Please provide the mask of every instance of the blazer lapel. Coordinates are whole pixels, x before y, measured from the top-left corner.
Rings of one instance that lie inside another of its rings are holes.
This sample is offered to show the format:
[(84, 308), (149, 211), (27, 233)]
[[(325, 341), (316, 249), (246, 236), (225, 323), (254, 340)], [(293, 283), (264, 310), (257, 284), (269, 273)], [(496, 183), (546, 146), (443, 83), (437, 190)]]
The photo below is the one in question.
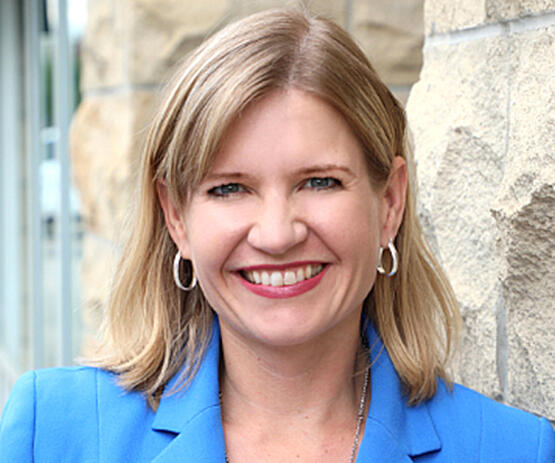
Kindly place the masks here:
[[(219, 324), (215, 320), (213, 327), (210, 341), (201, 364), (191, 384), (185, 389), (162, 397), (152, 427), (154, 431), (177, 434), (176, 436), (153, 461), (153, 463), (188, 462), (223, 463), (225, 459), (225, 443), (222, 426), (219, 398), (219, 385), (218, 370), (220, 350), (220, 337)], [(167, 389), (171, 391), (180, 375), (178, 374), (168, 385)]]
[(153, 461), (153, 463), (173, 463), (177, 462), (190, 463), (225, 463), (225, 443), (221, 423), (220, 408), (215, 406), (205, 410), (200, 414), (193, 418), (182, 430), (179, 434)]
[(387, 352), (373, 326), (369, 325), (367, 331), (367, 337), (370, 346), (371, 368), (371, 401), (363, 439), (358, 452), (357, 463), (378, 461), (381, 463), (412, 462), (411, 458), (426, 453), (441, 450), (441, 443), (432, 422), (428, 407), (425, 402), (413, 407), (407, 405), (406, 397), (403, 393), (401, 383)]

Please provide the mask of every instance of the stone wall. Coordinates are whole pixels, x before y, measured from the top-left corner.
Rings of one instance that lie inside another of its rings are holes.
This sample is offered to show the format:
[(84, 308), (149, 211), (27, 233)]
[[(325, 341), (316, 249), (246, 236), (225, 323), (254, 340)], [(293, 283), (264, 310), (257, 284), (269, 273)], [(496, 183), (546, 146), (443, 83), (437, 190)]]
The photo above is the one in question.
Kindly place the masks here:
[[(298, 3), (275, 0), (212, 0), (208, 2), (172, 0), (90, 0), (88, 23), (82, 47), (83, 75), (81, 83), (83, 98), (72, 125), (71, 146), (74, 177), (82, 198), (85, 231), (83, 244), (84, 252), (81, 274), (86, 352), (96, 331), (107, 297), (110, 279), (119, 251), (121, 240), (120, 231), (128, 213), (135, 185), (136, 164), (159, 90), (179, 60), (211, 33), (233, 20), (267, 8)], [(393, 7), (363, 0), (312, 0), (306, 2), (312, 10), (330, 17), (351, 30), (397, 96), (404, 102), (420, 71), (423, 37), (423, 0), (398, 0)]]
[(555, 190), (554, 75), (555, 1), (548, 0), (426, 0), (425, 5), (425, 31), (424, 62), (420, 80), (412, 89), (407, 106), (410, 125), (413, 131), (420, 191), (421, 213), (427, 232), (453, 284), (463, 311), (465, 329), (456, 369), (459, 381), (498, 399), (555, 420), (555, 270), (554, 250), (555, 236)]

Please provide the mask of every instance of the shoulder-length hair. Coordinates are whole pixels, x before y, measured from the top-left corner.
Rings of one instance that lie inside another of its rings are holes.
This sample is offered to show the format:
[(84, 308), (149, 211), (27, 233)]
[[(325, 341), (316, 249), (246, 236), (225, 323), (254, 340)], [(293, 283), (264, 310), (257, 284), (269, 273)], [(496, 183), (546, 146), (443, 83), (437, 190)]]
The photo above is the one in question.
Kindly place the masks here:
[[(156, 181), (164, 180), (174, 204), (186, 204), (191, 193), (210, 169), (223, 137), (231, 123), (246, 107), (272, 90), (279, 88), (300, 89), (326, 100), (344, 116), (363, 147), (371, 181), (378, 187), (386, 182), (395, 156), (407, 159), (410, 179), (403, 221), (395, 241), (401, 260), (399, 272), (393, 277), (378, 275), (374, 287), (365, 300), (364, 312), (375, 325), (413, 404), (434, 395), (438, 376), (447, 380), (446, 364), (455, 344), (460, 323), (458, 308), (451, 288), (425, 240), (415, 210), (414, 171), (406, 140), (406, 119), (403, 109), (379, 78), (364, 54), (344, 30), (331, 21), (296, 10), (277, 9), (255, 14), (223, 28), (190, 54), (179, 68), (168, 88), (152, 124), (142, 157), (139, 202), (133, 226), (116, 274), (103, 332), (103, 342), (95, 364), (118, 373), (120, 382), (125, 388), (143, 391), (154, 409), (168, 381), (182, 368), (181, 386), (185, 385), (193, 378), (210, 336), (213, 313), (199, 287), (186, 294), (175, 286), (172, 277), (172, 260), (177, 250), (167, 230), (156, 190)], [(191, 272), (185, 264), (182, 272)]]

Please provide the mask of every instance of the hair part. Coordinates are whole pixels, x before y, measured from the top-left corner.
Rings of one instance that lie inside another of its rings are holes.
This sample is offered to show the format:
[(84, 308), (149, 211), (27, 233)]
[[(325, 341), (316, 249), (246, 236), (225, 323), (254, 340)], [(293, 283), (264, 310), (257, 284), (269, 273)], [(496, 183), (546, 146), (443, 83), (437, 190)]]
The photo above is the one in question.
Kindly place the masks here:
[[(413, 162), (406, 140), (406, 119), (403, 109), (379, 78), (364, 54), (344, 30), (331, 21), (296, 10), (277, 9), (255, 14), (230, 25), (218, 32), (187, 57), (168, 86), (150, 130), (142, 157), (139, 202), (132, 229), (117, 270), (103, 329), (103, 340), (94, 364), (116, 372), (123, 387), (144, 392), (151, 406), (155, 409), (169, 380), (181, 370), (180, 386), (186, 386), (194, 377), (210, 337), (213, 313), (199, 287), (185, 294), (175, 286), (172, 277), (172, 260), (177, 250), (167, 230), (156, 190), (156, 181), (164, 180), (174, 204), (186, 204), (191, 194), (208, 172), (229, 126), (246, 107), (273, 90), (295, 88), (323, 98), (342, 114), (361, 143), (372, 183), (379, 187), (387, 182), (394, 157), (399, 155), (408, 161), (410, 182), (403, 221), (395, 241), (401, 257), (400, 269), (394, 277), (377, 276), (375, 284), (364, 304), (365, 315), (374, 322), (413, 405), (435, 394), (437, 377), (450, 381), (445, 367), (458, 337), (460, 319), (457, 303), (449, 283), (425, 241), (416, 212)], [(183, 264), (186, 275), (191, 276), (191, 265)]]

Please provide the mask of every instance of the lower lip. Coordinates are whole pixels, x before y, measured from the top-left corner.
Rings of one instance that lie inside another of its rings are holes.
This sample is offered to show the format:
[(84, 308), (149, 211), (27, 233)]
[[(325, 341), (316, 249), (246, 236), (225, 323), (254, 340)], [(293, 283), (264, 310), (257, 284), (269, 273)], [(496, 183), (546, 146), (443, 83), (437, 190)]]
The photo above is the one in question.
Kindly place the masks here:
[(239, 274), (236, 275), (245, 288), (257, 295), (268, 298), (277, 299), (294, 297), (305, 293), (314, 288), (322, 279), (328, 268), (327, 264), (320, 273), (314, 277), (291, 285), (277, 286), (254, 284), (245, 279)]

